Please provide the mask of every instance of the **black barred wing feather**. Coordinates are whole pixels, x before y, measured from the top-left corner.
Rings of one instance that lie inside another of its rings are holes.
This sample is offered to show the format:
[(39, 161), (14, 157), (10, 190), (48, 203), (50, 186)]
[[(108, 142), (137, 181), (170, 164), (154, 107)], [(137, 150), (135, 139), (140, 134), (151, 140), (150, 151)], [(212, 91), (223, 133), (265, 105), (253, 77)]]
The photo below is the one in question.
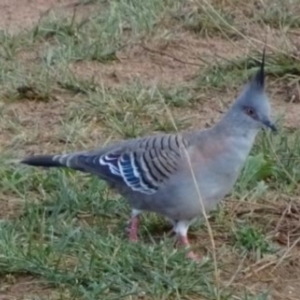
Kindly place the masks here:
[(139, 140), (128, 149), (110, 149), (110, 151), (96, 155), (88, 155), (83, 154), (78, 157), (81, 166), (88, 166), (89, 170), (93, 169), (93, 173), (97, 173), (100, 175), (105, 175), (105, 178), (121, 182), (133, 190), (146, 194), (154, 194), (159, 188), (159, 186), (178, 170), (178, 165), (181, 155), (181, 146), (187, 146), (176, 136), (162, 136)]
[(133, 190), (141, 192), (146, 194), (150, 194), (155, 193), (158, 186), (148, 181), (145, 172), (137, 158), (137, 154), (134, 152), (130, 152), (128, 153), (123, 153), (119, 154), (111, 153), (106, 154), (100, 157), (99, 164), (103, 166), (107, 166), (112, 174), (119, 177), (125, 184)]

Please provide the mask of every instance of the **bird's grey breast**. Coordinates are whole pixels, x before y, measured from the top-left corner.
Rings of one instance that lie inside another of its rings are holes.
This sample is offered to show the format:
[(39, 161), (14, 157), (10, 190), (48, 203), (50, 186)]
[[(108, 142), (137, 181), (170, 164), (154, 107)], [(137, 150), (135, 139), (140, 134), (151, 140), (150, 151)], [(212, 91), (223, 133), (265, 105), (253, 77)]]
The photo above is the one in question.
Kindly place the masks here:
[(194, 176), (192, 184), (197, 183), (197, 193), (201, 192), (201, 196), (207, 207), (214, 207), (231, 189), (235, 183), (246, 160), (253, 143), (254, 138), (219, 137), (213, 140), (207, 141), (202, 145), (191, 147), (189, 154)]

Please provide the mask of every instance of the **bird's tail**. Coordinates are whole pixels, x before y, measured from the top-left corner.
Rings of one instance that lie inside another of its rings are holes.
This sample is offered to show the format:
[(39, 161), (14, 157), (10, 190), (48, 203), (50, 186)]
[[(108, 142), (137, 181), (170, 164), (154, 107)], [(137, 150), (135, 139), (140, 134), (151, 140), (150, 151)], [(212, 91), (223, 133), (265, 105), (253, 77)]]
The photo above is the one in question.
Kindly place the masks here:
[(67, 156), (69, 155), (38, 155), (34, 156), (31, 156), (24, 159), (20, 161), (20, 163), (29, 165), (33, 166), (44, 167), (68, 167), (68, 161)]

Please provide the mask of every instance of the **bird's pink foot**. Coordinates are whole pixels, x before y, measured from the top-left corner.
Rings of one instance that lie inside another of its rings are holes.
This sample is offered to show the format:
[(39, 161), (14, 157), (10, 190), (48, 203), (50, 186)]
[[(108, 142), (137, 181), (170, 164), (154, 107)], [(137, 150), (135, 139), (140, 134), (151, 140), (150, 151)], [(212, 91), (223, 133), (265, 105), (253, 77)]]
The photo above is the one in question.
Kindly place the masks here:
[(135, 216), (131, 218), (129, 226), (129, 240), (133, 242), (137, 242), (138, 240), (138, 234), (139, 220), (138, 216)]
[(191, 246), (190, 245), (190, 244), (188, 240), (187, 236), (183, 236), (179, 235), (178, 237), (178, 241), (179, 245), (187, 247)]
[[(192, 251), (188, 251), (186, 255), (187, 258), (192, 260), (196, 262), (200, 262), (202, 258), (201, 256), (197, 254)], [(179, 245), (184, 247), (189, 248), (190, 246), (189, 240), (188, 240), (187, 236), (178, 236), (178, 241)]]
[(202, 259), (202, 257), (201, 256), (197, 254), (192, 251), (189, 251), (186, 255), (187, 258), (192, 260), (196, 262), (200, 262)]

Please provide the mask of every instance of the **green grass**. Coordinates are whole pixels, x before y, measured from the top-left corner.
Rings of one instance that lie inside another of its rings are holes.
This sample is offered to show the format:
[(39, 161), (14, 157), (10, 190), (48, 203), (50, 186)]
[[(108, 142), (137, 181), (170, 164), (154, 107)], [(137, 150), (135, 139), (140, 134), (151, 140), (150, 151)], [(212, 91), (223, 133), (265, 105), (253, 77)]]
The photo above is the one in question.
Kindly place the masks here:
[(297, 189), (300, 178), (300, 161), (299, 132), (292, 133), (288, 134), (284, 129), (279, 135), (275, 136), (271, 134), (261, 134), (258, 138), (257, 142), (244, 168), (236, 187), (236, 194), (245, 195), (245, 190), (250, 190), (263, 192), (267, 189), (279, 190), (283, 190), (287, 193), (294, 193)]
[[(165, 90), (160, 91), (156, 86), (148, 88), (138, 84), (134, 83), (126, 87), (107, 90), (103, 88), (95, 93), (91, 93), (88, 97), (87, 101), (80, 107), (76, 106), (73, 111), (73, 115), (77, 114), (88, 119), (95, 118), (105, 124), (108, 129), (117, 133), (123, 138), (128, 138), (141, 136), (150, 133), (150, 131), (162, 131), (166, 132), (175, 130), (172, 120), (165, 117), (167, 113), (166, 107), (178, 106), (178, 101), (180, 101), (181, 107), (189, 104), (189, 98), (185, 99), (186, 103), (177, 99), (181, 97), (179, 90), (177, 95), (170, 95)], [(185, 116), (175, 120), (176, 125), (179, 130), (186, 128), (189, 123), (189, 118)], [(143, 120), (143, 126), (135, 126), (139, 120)]]
[(266, 239), (264, 234), (259, 229), (249, 226), (242, 224), (244, 225), (239, 228), (238, 227), (234, 233), (234, 238), (236, 246), (242, 250), (243, 251), (249, 252), (253, 252), (254, 253), (256, 257), (260, 258), (264, 254), (268, 253), (272, 253), (272, 248), (268, 240)]
[(181, 21), (184, 28), (198, 35), (203, 37), (220, 36), (225, 36), (229, 38), (235, 39), (239, 38), (239, 36), (234, 28), (235, 28), (234, 20), (233, 16), (229, 11), (225, 11), (221, 9), (209, 6), (209, 5), (199, 2), (194, 6), (192, 7), (183, 14), (180, 10), (177, 15), (174, 15), (174, 18)]
[(272, 1), (267, 3), (263, 10), (258, 14), (261, 19), (261, 21), (275, 28), (285, 30), (300, 28), (300, 24), (298, 16), (299, 8), (296, 1), (284, 1), (286, 2), (278, 1)]
[[(59, 299), (216, 299), (262, 300), (269, 299), (271, 292), (265, 285), (251, 290), (258, 283), (248, 278), (245, 290), (241, 286), (252, 267), (270, 257), (282, 257), (282, 253), (289, 250), (289, 245), (277, 245), (278, 220), (285, 218), (282, 198), (289, 199), (288, 205), (296, 205), (295, 196), (299, 191), (300, 171), (300, 155), (299, 130), (286, 130), (279, 121), (279, 134), (261, 133), (241, 175), (227, 202), (211, 214), (210, 220), (217, 247), (216, 254), (220, 280), (216, 280), (212, 250), (206, 225), (200, 221), (191, 227), (190, 234), (196, 252), (205, 254), (205, 259), (199, 265), (184, 259), (185, 251), (174, 248), (174, 237), (166, 235), (171, 226), (162, 218), (154, 214), (143, 214), (140, 234), (141, 243), (133, 244), (128, 242), (125, 230), (130, 212), (128, 204), (97, 178), (68, 170), (43, 170), (26, 167), (13, 163), (15, 159), (32, 152), (61, 152), (93, 148), (115, 139), (137, 137), (157, 132), (175, 132), (173, 121), (178, 130), (189, 129), (197, 118), (210, 120), (207, 108), (216, 110), (210, 95), (218, 91), (219, 95), (232, 97), (232, 89), (237, 90), (257, 70), (261, 54), (251, 51), (247, 57), (209, 61), (205, 67), (199, 67), (198, 76), (191, 81), (166, 85), (163, 79), (156, 86), (136, 78), (130, 82), (109, 85), (92, 76), (83, 76), (72, 71), (72, 64), (87, 62), (103, 67), (123, 64), (120, 53), (146, 40), (155, 48), (162, 40), (164, 45), (182, 35), (186, 35), (195, 42), (217, 39), (230, 43), (243, 38), (244, 28), (241, 24), (238, 2), (217, 0), (191, 4), (183, 1), (156, 0), (146, 1), (129, 0), (111, 1), (83, 0), (76, 11), (67, 15), (51, 12), (30, 29), (14, 34), (3, 31), (0, 35), (0, 139), (1, 143), (0, 174), (0, 204), (3, 208), (0, 224), (0, 280), (11, 276), (15, 278), (31, 275), (59, 293)], [(266, 69), (270, 81), (286, 88), (299, 82), (299, 61), (293, 51), (288, 52), (278, 49), (267, 54)], [(299, 28), (284, 10), (277, 21), (279, 11), (272, 7), (263, 18), (259, 13), (246, 18), (247, 24), (258, 22), (277, 28)], [(91, 15), (81, 18), (80, 6), (94, 5)], [(262, 210), (271, 203), (273, 210)], [(9, 218), (6, 209), (14, 211)], [(169, 118), (169, 110), (173, 116), (174, 121)], [(227, 286), (228, 278), (234, 280)], [(19, 104), (24, 111), (18, 110)]]
[(102, 63), (117, 59), (116, 52), (124, 46), (135, 42), (137, 38), (141, 38), (146, 34), (156, 29), (156, 26), (160, 23), (167, 13), (174, 5), (172, 1), (168, 0), (161, 1), (157, 0), (150, 1), (146, 3), (141, 3), (137, 1), (126, 0), (120, 1), (111, 1), (108, 6), (104, 0), (99, 10), (93, 15), (79, 21), (76, 18), (76, 11), (71, 18), (67, 18), (63, 19), (51, 14), (46, 20), (42, 20), (35, 28), (32, 33), (34, 40), (50, 40), (51, 42), (45, 50), (45, 58), (49, 64), (54, 64), (60, 61), (73, 61), (88, 60), (97, 61)]

